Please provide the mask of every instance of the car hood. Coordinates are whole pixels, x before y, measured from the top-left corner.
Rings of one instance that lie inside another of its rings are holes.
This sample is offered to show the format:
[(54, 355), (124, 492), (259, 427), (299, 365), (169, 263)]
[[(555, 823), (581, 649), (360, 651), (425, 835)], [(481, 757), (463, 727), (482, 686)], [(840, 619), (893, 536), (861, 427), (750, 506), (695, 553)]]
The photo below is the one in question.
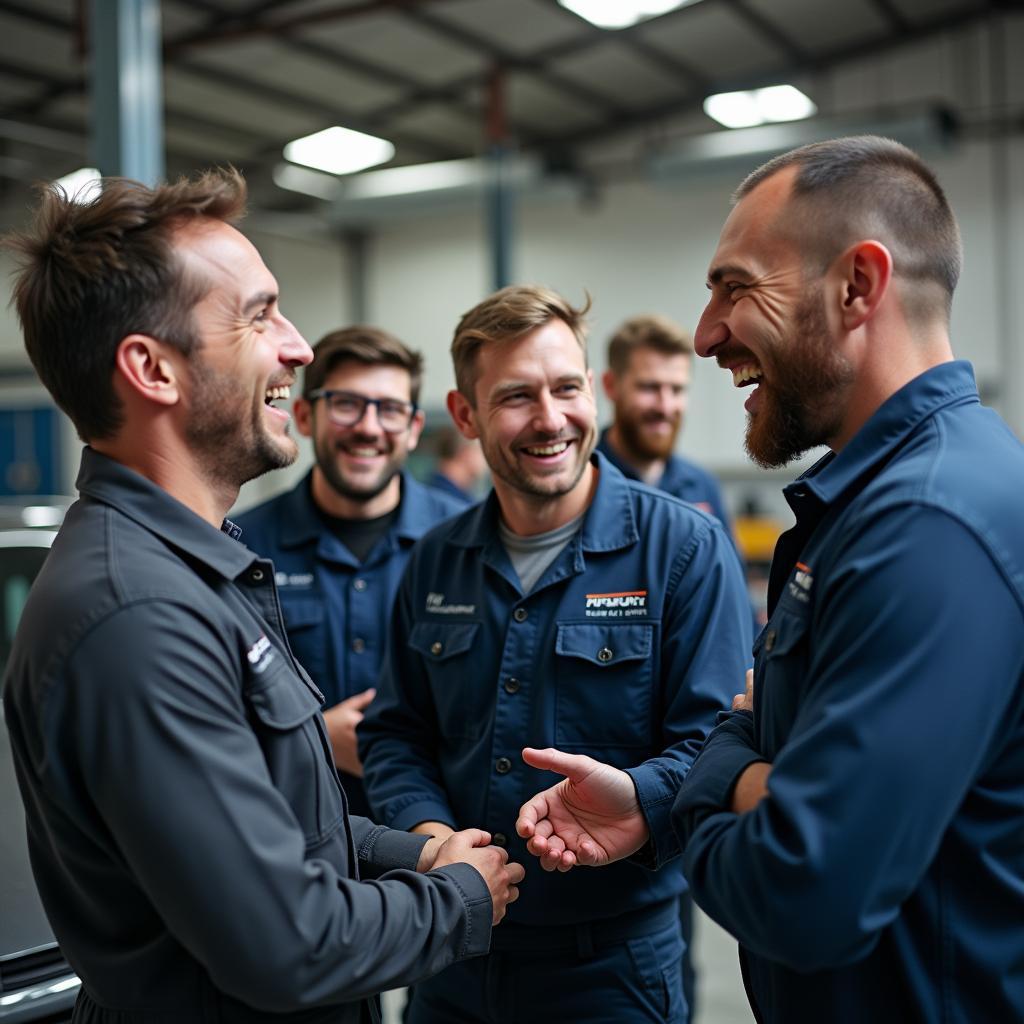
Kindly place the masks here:
[(0, 821), (5, 824), (0, 830), (0, 905), (3, 909), (0, 919), (0, 956), (6, 956), (43, 946), (55, 944), (55, 940), (38, 897), (31, 871), (25, 833), (25, 815), (15, 778), (9, 738), (2, 714), (0, 714)]

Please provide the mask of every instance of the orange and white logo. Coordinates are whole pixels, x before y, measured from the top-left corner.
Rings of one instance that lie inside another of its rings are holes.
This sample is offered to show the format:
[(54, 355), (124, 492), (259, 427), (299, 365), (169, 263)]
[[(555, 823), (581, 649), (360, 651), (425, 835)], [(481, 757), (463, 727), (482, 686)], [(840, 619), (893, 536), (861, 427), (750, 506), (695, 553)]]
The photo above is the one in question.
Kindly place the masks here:
[(810, 567), (802, 562), (796, 562), (793, 579), (788, 585), (791, 595), (798, 600), (805, 602), (809, 601), (810, 593), (814, 579)]
[(644, 615), (647, 610), (647, 590), (632, 590), (626, 591), (603, 593), (591, 593), (586, 595), (586, 616), (591, 617), (618, 617)]

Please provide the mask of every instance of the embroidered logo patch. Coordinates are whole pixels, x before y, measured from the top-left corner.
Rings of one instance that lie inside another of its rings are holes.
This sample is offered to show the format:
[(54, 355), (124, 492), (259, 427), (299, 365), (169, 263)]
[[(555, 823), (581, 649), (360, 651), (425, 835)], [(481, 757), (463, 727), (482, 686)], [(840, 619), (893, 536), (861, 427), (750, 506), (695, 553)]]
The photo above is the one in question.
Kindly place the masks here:
[(810, 567), (801, 562), (796, 562), (793, 579), (789, 582), (788, 587), (790, 594), (796, 599), (805, 603), (809, 601), (814, 579)]
[(647, 613), (647, 590), (642, 590), (607, 593), (592, 593), (586, 595), (585, 614), (589, 617), (615, 617), (642, 616)]
[(475, 613), (475, 604), (446, 603), (444, 593), (428, 592), (425, 607), (427, 612), (438, 614), (456, 614), (469, 615)]
[(281, 571), (275, 572), (275, 582), (278, 588), (293, 587), (297, 587), (306, 588), (311, 587), (314, 581), (314, 575), (311, 573), (288, 573)]
[(274, 649), (265, 635), (261, 635), (258, 639), (246, 653), (247, 660), (256, 674), (260, 674), (266, 670), (276, 657)]

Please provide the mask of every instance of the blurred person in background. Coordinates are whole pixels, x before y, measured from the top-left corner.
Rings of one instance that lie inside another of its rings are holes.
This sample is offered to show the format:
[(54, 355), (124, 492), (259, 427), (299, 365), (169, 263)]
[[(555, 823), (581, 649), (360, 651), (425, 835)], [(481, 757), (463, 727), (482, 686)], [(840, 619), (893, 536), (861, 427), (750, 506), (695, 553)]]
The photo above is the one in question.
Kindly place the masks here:
[(386, 331), (372, 326), (353, 326), (331, 332), (317, 343), (303, 379), (302, 395), (293, 404), (298, 433), (312, 439), (315, 464), (294, 488), (236, 517), (247, 546), (272, 560), (289, 642), (298, 659), (324, 693), (326, 721), (337, 765), (353, 813), (368, 815), (355, 731), (375, 693), (394, 596), (413, 544), (433, 526), (465, 507), (469, 500), (418, 483), (404, 468), (410, 452), (417, 448), (425, 418), (418, 405), (423, 369), (422, 357)]

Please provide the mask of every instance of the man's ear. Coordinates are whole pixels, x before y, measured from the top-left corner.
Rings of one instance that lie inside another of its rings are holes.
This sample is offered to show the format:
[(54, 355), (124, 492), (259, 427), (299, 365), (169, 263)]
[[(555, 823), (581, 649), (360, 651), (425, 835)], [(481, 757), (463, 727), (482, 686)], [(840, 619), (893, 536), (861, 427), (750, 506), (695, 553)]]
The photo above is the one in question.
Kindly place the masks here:
[(601, 377), (604, 392), (607, 399), (614, 405), (617, 400), (617, 375), (611, 370), (605, 370)]
[(448, 392), (446, 402), (448, 410), (456, 427), (463, 436), (470, 440), (479, 438), (479, 433), (476, 427), (476, 414), (468, 399), (459, 390), (452, 390)]
[(408, 451), (413, 451), (417, 446), (421, 436), (425, 423), (425, 413), (421, 410), (417, 410), (409, 427), (409, 438), (406, 446)]
[(180, 400), (180, 378), (184, 370), (184, 356), (156, 339), (142, 334), (131, 334), (120, 341), (115, 358), (115, 368), (124, 384), (133, 393), (146, 400), (166, 406), (172, 406)]
[(888, 292), (893, 272), (893, 262), (891, 254), (885, 245), (872, 239), (858, 242), (845, 251), (837, 260), (841, 288), (840, 299), (840, 317), (843, 328), (849, 332), (861, 327), (876, 313)]
[(293, 404), (293, 418), (297, 429), (300, 434), (305, 437), (311, 437), (313, 433), (313, 407), (311, 402), (307, 399), (303, 397), (298, 397)]

